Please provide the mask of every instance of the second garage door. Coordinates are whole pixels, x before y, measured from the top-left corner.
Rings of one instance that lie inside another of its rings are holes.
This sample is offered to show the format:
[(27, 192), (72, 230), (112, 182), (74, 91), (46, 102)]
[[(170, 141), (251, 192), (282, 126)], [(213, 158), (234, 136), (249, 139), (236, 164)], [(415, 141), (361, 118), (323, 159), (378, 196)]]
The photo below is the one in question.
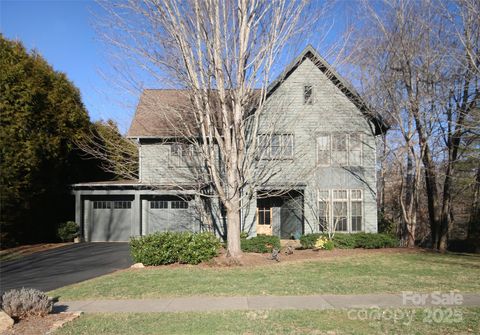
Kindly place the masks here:
[(162, 232), (169, 231), (173, 232), (188, 231), (199, 231), (199, 224), (194, 220), (192, 200), (184, 197), (166, 197), (157, 197), (149, 200), (146, 215), (147, 229), (146, 233)]

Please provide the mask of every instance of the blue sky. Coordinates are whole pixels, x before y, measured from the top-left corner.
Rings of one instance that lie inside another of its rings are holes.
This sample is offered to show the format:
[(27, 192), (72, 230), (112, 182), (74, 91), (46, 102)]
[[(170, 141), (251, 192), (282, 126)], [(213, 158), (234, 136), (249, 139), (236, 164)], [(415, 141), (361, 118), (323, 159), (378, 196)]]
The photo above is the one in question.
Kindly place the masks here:
[(125, 97), (125, 100), (132, 101), (135, 97), (128, 99), (120, 89), (114, 88), (104, 77), (103, 72), (110, 70), (109, 63), (102, 51), (102, 42), (97, 39), (92, 23), (92, 12), (98, 10), (96, 3), (88, 0), (68, 1), (0, 1), (0, 23), (1, 31), (8, 39), (20, 39), (28, 49), (36, 49), (55, 69), (66, 73), (68, 77), (80, 89), (84, 103), (90, 115), (92, 120), (112, 118), (118, 121), (124, 132), (128, 126), (134, 107), (131, 102), (122, 105), (120, 97)]
[[(0, 25), (1, 31), (8, 39), (20, 39), (28, 49), (36, 49), (56, 70), (65, 72), (70, 80), (80, 89), (84, 103), (92, 120), (112, 118), (118, 122), (122, 131), (126, 131), (133, 115), (138, 96), (112, 84), (111, 77), (102, 73), (112, 73), (112, 69), (106, 55), (102, 51), (105, 45), (97, 38), (92, 22), (94, 18), (93, 13), (99, 11), (99, 7), (94, 1), (86, 0), (59, 0), (55, 1), (33, 0), (28, 1), (20, 0), (0, 0)], [(346, 17), (345, 2), (336, 7), (335, 14), (335, 19), (331, 21), (334, 26), (327, 40), (333, 40), (337, 37)], [(303, 41), (317, 47), (314, 36), (313, 40)], [(293, 58), (294, 54), (286, 57)]]

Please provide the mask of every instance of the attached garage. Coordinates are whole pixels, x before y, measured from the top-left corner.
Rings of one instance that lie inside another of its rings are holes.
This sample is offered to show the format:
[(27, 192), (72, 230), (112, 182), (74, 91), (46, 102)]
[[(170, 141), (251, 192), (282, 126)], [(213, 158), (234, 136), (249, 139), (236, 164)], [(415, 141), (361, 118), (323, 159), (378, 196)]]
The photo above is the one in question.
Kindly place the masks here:
[(73, 185), (73, 191), (76, 203), (75, 221), (80, 224), (82, 235), (87, 242), (128, 242), (132, 237), (150, 234), (156, 232), (170, 231), (174, 232), (187, 231), (195, 232), (200, 231), (200, 224), (195, 208), (195, 197), (192, 193), (180, 192), (171, 189), (157, 190), (134, 181), (111, 181), (109, 182), (98, 182), (77, 184)]
[(110, 197), (106, 198), (95, 198), (89, 201), (90, 207), (90, 216), (89, 225), (87, 230), (88, 234), (87, 240), (94, 242), (106, 241), (109, 242), (119, 242), (128, 241), (133, 234), (134, 236), (133, 227), (134, 214), (133, 209), (133, 197), (117, 197), (113, 198)]

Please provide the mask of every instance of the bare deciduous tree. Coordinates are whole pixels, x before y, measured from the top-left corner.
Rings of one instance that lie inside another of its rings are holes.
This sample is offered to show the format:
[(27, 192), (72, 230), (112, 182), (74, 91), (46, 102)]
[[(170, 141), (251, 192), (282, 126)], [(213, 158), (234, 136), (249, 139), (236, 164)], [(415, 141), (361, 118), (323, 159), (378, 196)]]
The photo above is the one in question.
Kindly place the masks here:
[(267, 88), (284, 48), (291, 39), (301, 33), (307, 23), (312, 23), (323, 14), (327, 4), (316, 4), (309, 13), (305, 11), (309, 1), (292, 1), (210, 0), (206, 1), (154, 0), (133, 1), (127, 0), (113, 3), (106, 1), (101, 3), (110, 20), (101, 29), (106, 40), (126, 57), (131, 66), (140, 66), (155, 82), (182, 90), (184, 107), (164, 111), (168, 123), (178, 131), (175, 136), (193, 147), (199, 160), (195, 167), (198, 184), (208, 184), (226, 208), (228, 253), (232, 257), (240, 257), (240, 215), (243, 204), (253, 197), (259, 185), (264, 185), (275, 172), (258, 157), (264, 155), (259, 136), (272, 136), (276, 125), (270, 124), (266, 133), (263, 126)]
[(357, 42), (357, 62), (364, 71), (363, 80), (365, 91), (370, 93), (372, 103), (395, 121), (396, 129), (389, 137), (390, 144), (395, 143), (395, 139), (402, 139), (404, 148), (403, 152), (393, 145), (390, 151), (398, 158), (405, 176), (405, 194), (400, 195), (404, 225), (410, 235), (414, 232), (416, 209), (418, 183), (422, 168), (424, 175), (432, 243), (434, 248), (446, 250), (449, 231), (452, 223), (452, 186), (455, 181), (455, 167), (463, 156), (462, 144), (467, 134), (471, 132), (471, 114), (478, 104), (479, 94), (479, 31), (478, 2), (464, 1), (445, 3), (437, 1), (414, 2), (399, 0), (394, 2), (386, 1), (376, 8), (365, 2), (368, 34), (364, 32)]

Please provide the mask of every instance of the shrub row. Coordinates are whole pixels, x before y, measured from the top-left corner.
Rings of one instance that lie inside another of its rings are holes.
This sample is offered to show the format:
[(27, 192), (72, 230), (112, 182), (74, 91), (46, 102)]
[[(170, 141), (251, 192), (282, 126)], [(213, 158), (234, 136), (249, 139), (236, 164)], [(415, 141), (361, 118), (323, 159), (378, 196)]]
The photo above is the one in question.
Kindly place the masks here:
[[(334, 245), (336, 248), (347, 249), (359, 248), (372, 249), (381, 248), (398, 247), (398, 240), (391, 236), (391, 235), (379, 233), (367, 233), (361, 232), (359, 233), (347, 234), (339, 233), (335, 234), (333, 238)], [(304, 249), (309, 249), (314, 248), (317, 240), (322, 236), (326, 236), (325, 234), (319, 233), (301, 235), (300, 242)]]
[(151, 266), (175, 263), (197, 264), (203, 261), (207, 261), (216, 256), (221, 245), (220, 242), (214, 234), (207, 232), (200, 233), (180, 232), (161, 232), (131, 239), (130, 246), (132, 256), (135, 262), (142, 263), (147, 266)]
[(280, 250), (280, 241), (279, 237), (275, 236), (270, 236), (261, 234), (251, 238), (247, 239), (241, 238), (241, 247), (242, 251), (246, 252), (265, 253), (270, 253), (275, 248)]

